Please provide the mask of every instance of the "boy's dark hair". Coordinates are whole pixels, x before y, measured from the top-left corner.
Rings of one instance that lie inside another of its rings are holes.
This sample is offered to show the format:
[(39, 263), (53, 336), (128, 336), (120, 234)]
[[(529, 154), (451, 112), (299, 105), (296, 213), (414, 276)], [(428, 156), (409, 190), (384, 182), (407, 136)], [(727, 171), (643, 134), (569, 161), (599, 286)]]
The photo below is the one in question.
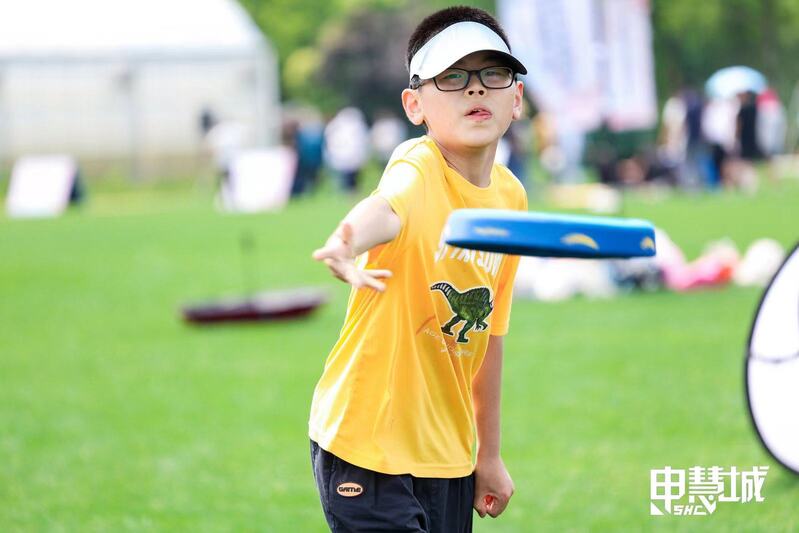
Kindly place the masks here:
[(451, 25), (461, 22), (475, 22), (485, 25), (499, 35), (510, 49), (509, 41), (504, 31), (496, 19), (489, 13), (481, 9), (468, 6), (455, 6), (440, 10), (430, 15), (419, 23), (409, 39), (406, 56), (406, 69), (410, 70), (410, 62), (418, 50), (434, 36)]

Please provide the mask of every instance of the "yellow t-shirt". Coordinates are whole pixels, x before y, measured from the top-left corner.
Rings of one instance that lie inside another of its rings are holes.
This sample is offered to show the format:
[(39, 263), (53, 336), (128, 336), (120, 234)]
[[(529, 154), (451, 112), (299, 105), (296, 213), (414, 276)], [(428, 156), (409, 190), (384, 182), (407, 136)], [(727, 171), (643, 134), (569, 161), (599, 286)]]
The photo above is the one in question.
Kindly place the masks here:
[(525, 189), (506, 167), (494, 164), (489, 187), (477, 187), (448, 166), (433, 140), (426, 136), (404, 142), (394, 152), (374, 194), (385, 198), (401, 220), (401, 229), (394, 241), (375, 247), (357, 259), (368, 268), (390, 269), (394, 276), (386, 280), (387, 290), (381, 294), (370, 289), (352, 289), (341, 334), (325, 363), (324, 370), (314, 392), (309, 423), (309, 436), (325, 449), (355, 465), (383, 473), (445, 478), (464, 477), (473, 471), (474, 418), (471, 393), (472, 382), (485, 356), (489, 335), (507, 334), (513, 285), (519, 257), (446, 246), (441, 234), (450, 213), (457, 208), (496, 208), (527, 210)]

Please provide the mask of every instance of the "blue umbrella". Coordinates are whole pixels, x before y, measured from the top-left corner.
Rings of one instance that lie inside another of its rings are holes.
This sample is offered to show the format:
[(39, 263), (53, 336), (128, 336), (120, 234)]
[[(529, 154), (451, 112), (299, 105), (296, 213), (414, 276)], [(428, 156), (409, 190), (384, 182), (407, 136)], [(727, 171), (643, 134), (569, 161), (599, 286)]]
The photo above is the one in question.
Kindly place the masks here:
[(734, 66), (723, 68), (712, 75), (705, 84), (705, 91), (709, 97), (722, 98), (730, 97), (743, 92), (751, 91), (759, 93), (765, 90), (768, 86), (765, 76), (759, 72), (749, 67), (743, 66)]

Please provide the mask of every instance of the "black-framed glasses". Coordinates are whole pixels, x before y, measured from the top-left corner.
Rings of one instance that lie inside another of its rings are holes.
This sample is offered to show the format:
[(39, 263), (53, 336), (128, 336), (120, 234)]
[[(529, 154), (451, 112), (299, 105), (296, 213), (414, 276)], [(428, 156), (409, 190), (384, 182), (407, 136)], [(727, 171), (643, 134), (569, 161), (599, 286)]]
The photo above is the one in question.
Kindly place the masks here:
[[(435, 85), (439, 90), (447, 92), (463, 90), (470, 85), (472, 75), (477, 75), (482, 85), (488, 89), (502, 89), (510, 87), (515, 80), (515, 73), (511, 68), (500, 66), (491, 66), (476, 70), (469, 70), (454, 68), (447, 69), (438, 75), (432, 78)], [(411, 89), (416, 89), (430, 80), (421, 80), (415, 75), (410, 86)]]

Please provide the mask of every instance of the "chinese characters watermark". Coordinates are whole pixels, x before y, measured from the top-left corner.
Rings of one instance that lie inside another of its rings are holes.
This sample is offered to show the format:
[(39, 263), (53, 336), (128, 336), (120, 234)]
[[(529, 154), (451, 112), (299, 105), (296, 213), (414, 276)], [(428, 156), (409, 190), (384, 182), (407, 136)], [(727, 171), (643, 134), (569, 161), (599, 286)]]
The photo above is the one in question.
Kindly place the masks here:
[(756, 466), (749, 470), (739, 471), (735, 465), (726, 470), (718, 466), (709, 467), (695, 466), (688, 469), (675, 469), (667, 465), (664, 469), (652, 469), (650, 473), (650, 515), (709, 515), (715, 511), (718, 503), (734, 502), (743, 503), (765, 501), (761, 492), (769, 466)]

